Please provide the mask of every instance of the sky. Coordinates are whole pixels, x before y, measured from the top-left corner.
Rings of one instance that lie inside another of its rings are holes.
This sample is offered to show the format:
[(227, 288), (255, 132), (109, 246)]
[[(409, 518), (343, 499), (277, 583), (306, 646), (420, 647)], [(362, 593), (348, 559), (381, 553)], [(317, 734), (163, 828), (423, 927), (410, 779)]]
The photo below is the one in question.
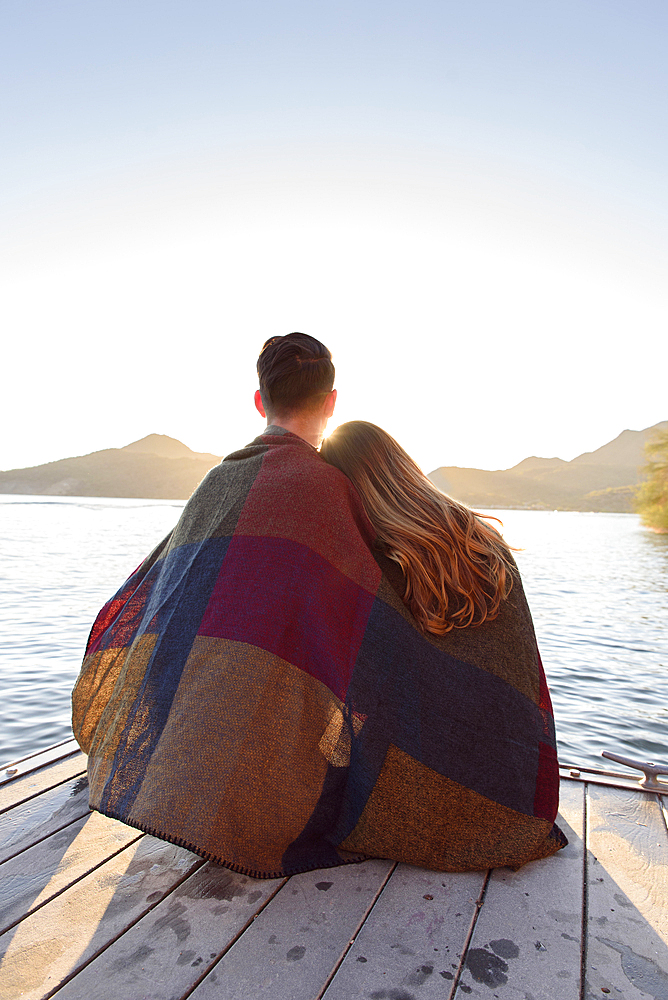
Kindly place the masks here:
[(427, 472), (443, 464), (504, 469), (531, 455), (570, 459), (617, 436), (668, 419), (668, 198), (666, 178), (668, 163), (668, 7), (663, 0), (468, 0), (247, 1), (207, 0), (2, 0), (0, 7), (0, 322), (2, 349), (0, 469), (22, 467), (126, 444), (152, 432), (172, 435), (196, 451), (226, 454), (257, 436), (264, 424), (253, 408), (256, 354), (267, 337), (300, 329), (327, 343), (335, 359), (339, 400), (332, 425), (347, 419), (369, 419), (391, 432)]

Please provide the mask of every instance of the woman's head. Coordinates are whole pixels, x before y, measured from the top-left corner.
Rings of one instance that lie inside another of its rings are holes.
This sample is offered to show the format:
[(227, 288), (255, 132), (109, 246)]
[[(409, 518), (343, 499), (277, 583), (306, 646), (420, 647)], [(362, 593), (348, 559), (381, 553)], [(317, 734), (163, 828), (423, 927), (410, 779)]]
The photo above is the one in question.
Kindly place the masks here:
[(404, 490), (412, 483), (420, 489), (425, 478), (420, 469), (393, 437), (379, 427), (366, 421), (351, 421), (338, 426), (322, 443), (320, 453), (326, 461), (340, 469), (355, 485), (364, 500), (374, 507), (377, 495), (390, 504), (399, 501), (398, 489), (401, 483)]
[(401, 566), (407, 581), (404, 599), (423, 628), (436, 634), (444, 634), (453, 628), (474, 625), (497, 617), (501, 601), (509, 592), (512, 584), (510, 551), (498, 532), (468, 508), (439, 491), (393, 438), (376, 425), (363, 421), (351, 421), (338, 427), (321, 445), (321, 455), (329, 463), (340, 469), (354, 484), (387, 555)]

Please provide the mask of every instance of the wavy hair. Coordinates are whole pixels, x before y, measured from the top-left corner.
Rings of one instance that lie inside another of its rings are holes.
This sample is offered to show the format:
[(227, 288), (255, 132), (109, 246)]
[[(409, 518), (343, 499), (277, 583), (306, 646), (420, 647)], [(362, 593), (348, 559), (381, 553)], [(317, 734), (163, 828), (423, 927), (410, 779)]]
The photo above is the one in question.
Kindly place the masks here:
[(340, 425), (321, 445), (321, 455), (329, 463), (340, 469), (355, 486), (387, 556), (400, 566), (406, 581), (404, 601), (423, 630), (441, 636), (456, 628), (465, 628), (493, 620), (512, 587), (514, 562), (510, 550), (497, 529), (487, 522), (498, 518), (478, 514), (438, 490), (397, 442), (381, 428), (365, 421), (353, 421)]

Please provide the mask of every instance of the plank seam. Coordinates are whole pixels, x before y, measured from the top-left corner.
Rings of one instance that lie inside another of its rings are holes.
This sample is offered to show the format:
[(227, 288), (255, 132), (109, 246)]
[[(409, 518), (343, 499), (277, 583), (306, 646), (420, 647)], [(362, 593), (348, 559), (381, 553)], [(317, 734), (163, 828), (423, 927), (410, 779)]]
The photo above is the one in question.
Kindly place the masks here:
[(44, 995), (43, 1000), (48, 1000), (101, 955), (149, 913), (159, 905), (181, 885), (203, 867), (207, 863), (204, 859), (200, 859), (200, 863), (191, 869), (169, 888), (160, 899), (156, 900), (130, 922), (126, 927), (115, 935), (84, 962), (73, 971), (69, 973), (48, 993)]
[[(30, 795), (8, 806), (0, 808), (0, 815), (4, 814), (12, 809), (24, 804), (32, 799), (52, 790), (57, 787), (82, 775), (87, 773), (87, 768), (85, 765), (82, 770), (70, 775), (48, 787), (42, 788)], [(59, 761), (55, 763), (61, 763)]]
[(91, 813), (89, 808), (85, 812), (51, 831), (43, 836), (21, 848), (13, 854), (9, 855), (1, 860), (0, 864), (3, 864), (17, 857), (25, 851), (43, 842), (55, 834), (60, 832)]
[(585, 784), (583, 790), (583, 854), (582, 877), (582, 904), (581, 927), (580, 964), (580, 985), (579, 996), (580, 1000), (586, 1000), (587, 947), (588, 941), (588, 910), (589, 902), (588, 881), (589, 875), (588, 852), (588, 784)]
[(491, 877), (492, 869), (488, 869), (485, 876), (475, 907), (470, 926), (463, 946), (459, 964), (452, 985), (448, 1000), (452, 1000), (458, 988), (460, 979), (464, 971), (468, 950), (474, 933), (478, 918), (485, 900), (487, 890)]
[(38, 772), (47, 766), (65, 761), (69, 758), (81, 755), (81, 751), (77, 748), (76, 750), (72, 750), (48, 760), (41, 762), (34, 761), (33, 764), (28, 764), (25, 769), (12, 774), (0, 779), (0, 790), (6, 788), (22, 779)]
[(668, 835), (668, 819), (667, 815), (668, 805), (668, 800), (663, 796), (661, 796), (660, 805), (660, 809), (667, 835)]
[[(81, 752), (80, 747), (76, 739), (72, 736), (51, 746), (33, 752), (21, 758), (16, 759), (0, 766), (0, 771), (9, 769), (40, 756), (44, 756), (69, 744), (74, 744), (71, 753)], [(71, 752), (64, 752), (62, 757), (54, 757), (54, 761), (66, 758)], [(46, 764), (54, 762), (50, 760), (43, 763)], [(13, 775), (10, 779), (12, 781)]]
[(384, 879), (362, 917), (349, 941), (338, 958), (320, 990), (314, 998), (314, 1000), (321, 1000), (326, 992), (348, 953), (362, 929), (389, 880), (396, 870), (398, 863), (395, 862)]
[(268, 897), (261, 907), (250, 917), (225, 947), (205, 969), (195, 981), (178, 1000), (186, 1000), (191, 996), (194, 991), (246, 931), (257, 917), (261, 914), (266, 907), (286, 884), (290, 880), (290, 876), (286, 876)]
[(41, 909), (85, 877), (105, 864), (110, 860), (129, 848), (139, 840), (146, 835), (139, 833), (136, 837), (125, 844), (119, 849), (108, 855), (101, 861), (77, 877), (38, 905), (33, 907), (16, 920), (4, 927), (0, 928), (0, 935), (11, 929), (31, 915)]

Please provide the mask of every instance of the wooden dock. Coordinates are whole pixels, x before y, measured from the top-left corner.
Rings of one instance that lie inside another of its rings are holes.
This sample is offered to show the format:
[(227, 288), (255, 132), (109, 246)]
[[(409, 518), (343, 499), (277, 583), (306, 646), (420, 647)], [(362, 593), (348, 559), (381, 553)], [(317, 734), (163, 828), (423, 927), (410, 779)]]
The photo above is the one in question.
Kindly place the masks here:
[(257, 880), (237, 874), (89, 810), (84, 757), (71, 741), (0, 773), (0, 999), (56, 997), (60, 1000), (317, 1000), (450, 1000), (477, 997), (502, 1000), (587, 1000), (598, 998), (668, 1000), (668, 859), (667, 796), (637, 790), (633, 778), (562, 772), (560, 823), (571, 843), (556, 856), (520, 869), (454, 875), (378, 860), (269, 880)]

